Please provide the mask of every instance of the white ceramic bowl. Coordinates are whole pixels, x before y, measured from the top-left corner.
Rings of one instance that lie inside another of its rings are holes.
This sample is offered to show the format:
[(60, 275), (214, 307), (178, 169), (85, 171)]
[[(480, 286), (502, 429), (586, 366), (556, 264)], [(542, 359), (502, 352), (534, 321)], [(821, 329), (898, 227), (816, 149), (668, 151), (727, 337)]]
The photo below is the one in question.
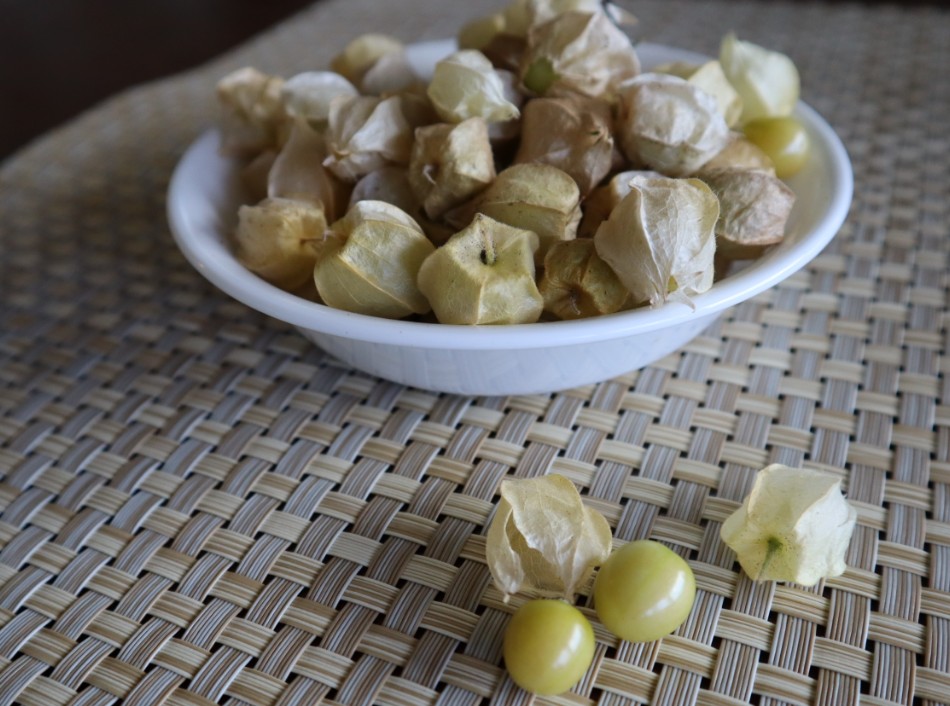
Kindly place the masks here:
[[(853, 178), (850, 162), (839, 137), (815, 111), (800, 102), (795, 113), (806, 127), (813, 147), (807, 164), (789, 183), (797, 195), (784, 242), (741, 271), (716, 283), (709, 291), (694, 298), (695, 308), (677, 303), (583, 320), (504, 326), (470, 327), (383, 319), (337, 310), (296, 297), (265, 282), (242, 266), (229, 246), (228, 235), (235, 223), (240, 194), (236, 163), (217, 154), (218, 136), (213, 130), (201, 136), (186, 152), (174, 172), (168, 195), (168, 214), (175, 241), (195, 268), (217, 287), (248, 306), (294, 326), (311, 341), (353, 367), (390, 380), (430, 390), (473, 395), (503, 395), (548, 392), (600, 381), (646, 366), (683, 346), (727, 309), (777, 284), (811, 261), (835, 235), (847, 215), (852, 196)], [(410, 57), (421, 74), (430, 71), (436, 60), (454, 50), (452, 41), (413, 44)], [(643, 43), (637, 48), (645, 68), (672, 60), (701, 60), (695, 53)]]

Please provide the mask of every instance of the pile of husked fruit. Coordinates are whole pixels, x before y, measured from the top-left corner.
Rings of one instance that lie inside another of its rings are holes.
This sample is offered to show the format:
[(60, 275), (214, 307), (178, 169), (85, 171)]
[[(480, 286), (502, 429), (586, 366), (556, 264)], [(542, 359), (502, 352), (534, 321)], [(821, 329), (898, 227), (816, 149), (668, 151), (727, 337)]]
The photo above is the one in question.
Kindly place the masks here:
[(790, 58), (727, 34), (718, 59), (699, 64), (673, 63), (644, 72), (624, 24), (633, 19), (601, 0), (516, 0), (496, 14), (467, 23), (458, 33), (458, 50), (435, 64), (430, 80), (413, 72), (403, 44), (380, 33), (358, 36), (335, 57), (328, 70), (301, 73), (285, 79), (247, 67), (223, 77), (218, 84), (222, 153), (241, 159), (246, 198), (239, 210), (233, 245), (245, 266), (273, 284), (332, 307), (374, 316), (460, 324), (510, 324), (587, 317), (690, 299), (712, 287), (716, 265), (756, 257), (782, 239), (795, 195), (782, 180), (799, 169), (808, 156), (807, 132), (791, 114), (799, 95), (799, 74)]

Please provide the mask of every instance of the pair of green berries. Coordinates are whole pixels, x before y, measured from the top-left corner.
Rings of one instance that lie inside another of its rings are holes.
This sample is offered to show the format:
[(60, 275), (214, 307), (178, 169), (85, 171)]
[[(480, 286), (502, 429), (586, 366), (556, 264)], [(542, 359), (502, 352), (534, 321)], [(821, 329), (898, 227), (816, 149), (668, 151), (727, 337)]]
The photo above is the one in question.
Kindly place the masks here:
[[(641, 540), (631, 542), (614, 551), (598, 571), (593, 590), (595, 609), (601, 624), (620, 638), (635, 642), (645, 642), (658, 639), (674, 631), (688, 616), (695, 598), (695, 578), (689, 566), (681, 557), (659, 542)], [(595, 645), (594, 629), (582, 612), (565, 601), (554, 599), (534, 599), (523, 604), (512, 617), (505, 632), (503, 650), (506, 668), (515, 683), (527, 690), (540, 695), (554, 695), (568, 690), (584, 675), (593, 660)]]

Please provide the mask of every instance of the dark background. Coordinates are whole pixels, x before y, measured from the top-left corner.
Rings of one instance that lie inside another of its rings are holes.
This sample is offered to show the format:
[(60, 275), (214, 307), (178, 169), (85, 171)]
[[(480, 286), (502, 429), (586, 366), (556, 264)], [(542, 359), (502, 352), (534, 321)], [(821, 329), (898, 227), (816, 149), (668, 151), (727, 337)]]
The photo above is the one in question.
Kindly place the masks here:
[[(123, 88), (178, 72), (203, 63), (319, 0), (0, 0), (0, 161), (31, 140)], [(905, 0), (899, 4), (947, 5), (950, 0)]]
[(126, 87), (188, 69), (213, 58), (272, 25), (313, 4), (316, 0), (0, 0), (0, 161), (41, 134)]

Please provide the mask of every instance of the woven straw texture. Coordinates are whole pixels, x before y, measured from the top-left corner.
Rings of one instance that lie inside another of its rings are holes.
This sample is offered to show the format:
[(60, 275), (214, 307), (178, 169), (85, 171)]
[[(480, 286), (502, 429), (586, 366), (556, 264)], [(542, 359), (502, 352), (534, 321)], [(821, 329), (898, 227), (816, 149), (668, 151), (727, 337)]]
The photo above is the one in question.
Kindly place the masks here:
[[(739, 704), (937, 704), (950, 702), (950, 283), (950, 15), (940, 9), (724, 1), (642, 0), (634, 7), (646, 39), (714, 54), (726, 30), (793, 55), (802, 73), (804, 98), (828, 119), (845, 141), (855, 166), (856, 190), (848, 221), (824, 253), (790, 281), (732, 310), (683, 350), (622, 378), (558, 394), (501, 398), (454, 397), (405, 388), (347, 369), (280, 324), (227, 299), (191, 269), (173, 245), (163, 214), (166, 183), (181, 152), (213, 120), (212, 86), (224, 72), (248, 63), (280, 74), (324, 66), (350, 36), (381, 28), (406, 40), (451, 36), (462, 20), (496, 9), (492, 2), (327, 0), (210, 65), (118, 96), (12, 157), (0, 176), (0, 704), (150, 705), (429, 704), (528, 703), (532, 698), (507, 679), (500, 657), (502, 633), (513, 609), (491, 585), (484, 561), (484, 536), (501, 479), (557, 472), (567, 475), (608, 519), (618, 539), (658, 538), (690, 561), (700, 587), (691, 617), (674, 635), (650, 644), (623, 644), (598, 625), (595, 661), (574, 692), (535, 703), (735, 706)], [(838, 473), (860, 514), (844, 575), (811, 588), (749, 581), (719, 539), (720, 524), (748, 492), (754, 472), (771, 461)]]

